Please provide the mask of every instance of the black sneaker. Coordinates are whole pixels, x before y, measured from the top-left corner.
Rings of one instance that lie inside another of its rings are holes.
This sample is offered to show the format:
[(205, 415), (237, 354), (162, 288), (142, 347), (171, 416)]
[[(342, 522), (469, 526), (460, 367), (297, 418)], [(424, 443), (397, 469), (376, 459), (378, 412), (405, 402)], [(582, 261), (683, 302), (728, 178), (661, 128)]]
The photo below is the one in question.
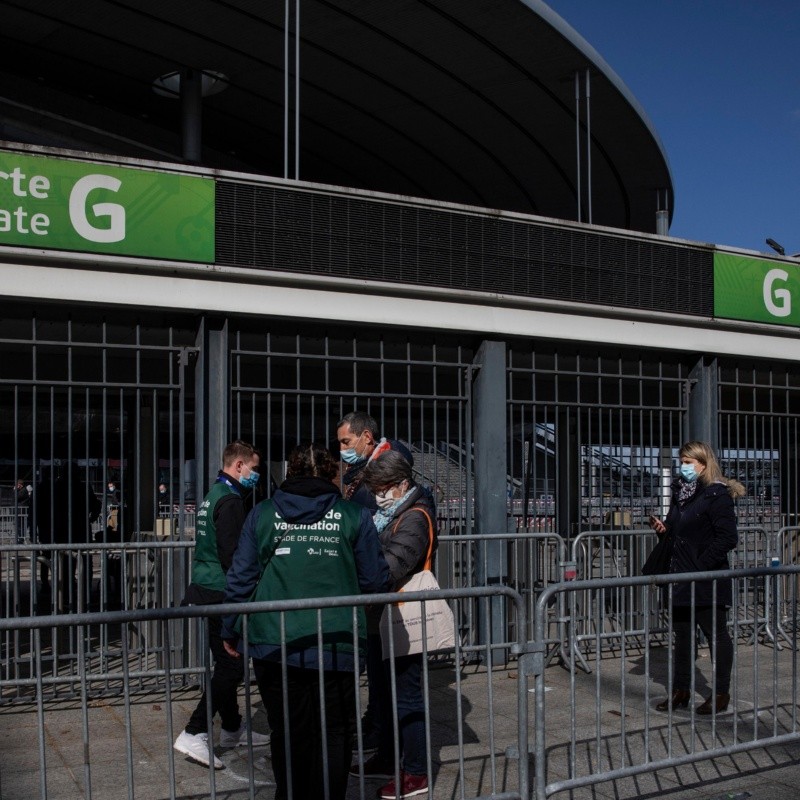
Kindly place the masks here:
[[(382, 758), (375, 754), (365, 761), (363, 765), (363, 774), (366, 779), (374, 779), (389, 780), (394, 778), (394, 765), (389, 761)], [(360, 764), (357, 762), (350, 767), (350, 775), (358, 777), (361, 775)]]
[[(379, 731), (376, 729), (368, 729), (362, 726), (362, 732), (361, 751), (365, 757), (373, 754), (378, 750), (379, 736)], [(352, 748), (352, 752), (355, 756), (359, 751), (359, 740), (357, 735), (353, 737)]]

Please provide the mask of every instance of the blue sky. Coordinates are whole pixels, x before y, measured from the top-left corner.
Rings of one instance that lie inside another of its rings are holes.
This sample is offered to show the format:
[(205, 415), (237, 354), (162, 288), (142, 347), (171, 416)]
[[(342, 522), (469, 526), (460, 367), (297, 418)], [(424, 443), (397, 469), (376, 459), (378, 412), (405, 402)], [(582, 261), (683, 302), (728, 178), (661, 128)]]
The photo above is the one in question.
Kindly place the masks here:
[(788, 255), (800, 252), (800, 0), (546, 0), (546, 2), (594, 47), (634, 94), (660, 135), (670, 163), (676, 198), (671, 236), (768, 252), (764, 239), (769, 236), (783, 245)]

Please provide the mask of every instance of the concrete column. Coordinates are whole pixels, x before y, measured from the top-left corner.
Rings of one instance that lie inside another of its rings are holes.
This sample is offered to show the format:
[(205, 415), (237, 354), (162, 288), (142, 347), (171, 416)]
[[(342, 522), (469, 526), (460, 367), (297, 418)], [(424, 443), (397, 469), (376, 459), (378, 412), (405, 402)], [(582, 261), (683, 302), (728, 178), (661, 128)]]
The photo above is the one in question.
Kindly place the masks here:
[(581, 463), (576, 431), (575, 410), (559, 408), (557, 412), (556, 442), (557, 462), (557, 492), (555, 498), (558, 532), (562, 537), (571, 539), (578, 533), (580, 522), (580, 475)]
[(228, 333), (227, 320), (205, 317), (201, 323), (196, 340), (199, 350), (195, 381), (196, 497), (198, 501), (206, 494), (215, 479), (221, 465), (222, 452), (229, 440), (229, 402), (230, 390)]
[[(504, 532), (508, 530), (507, 468), (507, 409), (506, 346), (504, 342), (484, 341), (474, 360), (476, 370), (472, 394), (475, 490), (475, 531), (480, 534)], [(507, 548), (501, 543), (491, 543), (488, 547), (478, 546), (477, 575), (479, 583), (489, 585), (507, 582)], [(488, 621), (492, 642), (507, 641), (507, 620), (504, 598), (492, 598), (489, 602)], [(480, 604), (479, 642), (483, 643), (487, 624), (485, 603)], [(505, 663), (505, 655), (498, 652), (492, 655), (493, 663)]]
[(717, 359), (702, 357), (696, 364), (689, 374), (687, 410), (684, 415), (683, 426), (683, 441), (697, 440), (707, 442), (718, 455), (719, 436), (718, 431), (718, 378)]

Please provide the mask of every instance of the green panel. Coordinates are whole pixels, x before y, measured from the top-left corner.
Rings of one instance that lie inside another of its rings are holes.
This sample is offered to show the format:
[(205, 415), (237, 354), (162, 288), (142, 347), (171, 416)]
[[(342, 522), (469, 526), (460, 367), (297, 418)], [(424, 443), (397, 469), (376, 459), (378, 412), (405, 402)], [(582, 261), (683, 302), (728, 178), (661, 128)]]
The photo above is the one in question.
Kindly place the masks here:
[(714, 253), (714, 313), (716, 317), (793, 326), (800, 326), (800, 266), (784, 262), (723, 253)]
[(214, 181), (210, 179), (6, 152), (0, 152), (0, 244), (50, 249), (195, 261), (214, 263), (215, 200)]

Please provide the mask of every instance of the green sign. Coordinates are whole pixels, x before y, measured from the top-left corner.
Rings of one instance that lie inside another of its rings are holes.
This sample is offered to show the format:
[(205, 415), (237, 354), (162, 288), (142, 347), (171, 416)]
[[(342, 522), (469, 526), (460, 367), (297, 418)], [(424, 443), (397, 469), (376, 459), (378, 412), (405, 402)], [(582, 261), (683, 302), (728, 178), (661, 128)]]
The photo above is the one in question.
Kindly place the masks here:
[(214, 263), (215, 183), (210, 179), (6, 152), (0, 152), (0, 244), (62, 250), (194, 261)]
[(714, 256), (714, 313), (717, 317), (794, 326), (800, 326), (800, 266), (770, 260), (716, 252)]

